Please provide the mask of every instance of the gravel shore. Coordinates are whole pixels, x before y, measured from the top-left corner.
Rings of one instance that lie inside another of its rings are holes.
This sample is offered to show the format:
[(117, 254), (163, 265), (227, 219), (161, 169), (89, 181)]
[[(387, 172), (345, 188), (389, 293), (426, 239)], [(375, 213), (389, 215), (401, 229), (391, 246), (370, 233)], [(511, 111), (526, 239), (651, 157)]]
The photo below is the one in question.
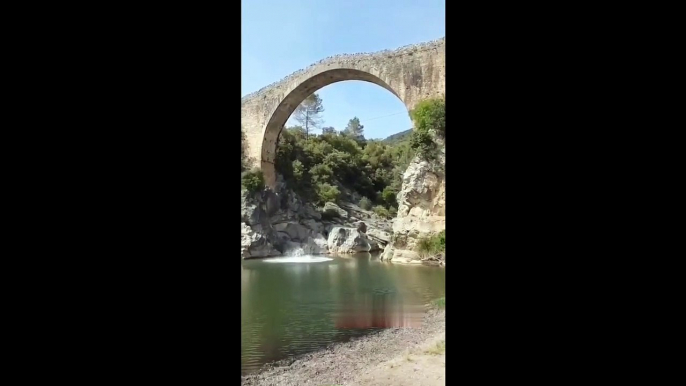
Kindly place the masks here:
[(326, 349), (304, 355), (294, 360), (285, 360), (265, 365), (259, 372), (242, 377), (242, 385), (277, 385), (281, 386), (300, 385), (397, 385), (412, 384), (441, 385), (445, 383), (445, 312), (441, 310), (429, 310), (424, 318), (421, 327), (387, 329), (375, 334), (362, 337), (349, 342), (336, 344)]

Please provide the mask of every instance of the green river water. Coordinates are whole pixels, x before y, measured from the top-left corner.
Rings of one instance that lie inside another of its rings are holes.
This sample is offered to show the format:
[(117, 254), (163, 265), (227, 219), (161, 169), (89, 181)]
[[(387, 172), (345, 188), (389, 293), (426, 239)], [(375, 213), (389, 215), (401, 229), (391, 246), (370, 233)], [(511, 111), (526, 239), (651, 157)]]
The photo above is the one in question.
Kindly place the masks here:
[(380, 261), (377, 256), (366, 253), (348, 257), (316, 256), (243, 260), (241, 264), (241, 357), (243, 374), (256, 371), (265, 363), (315, 351), (335, 342), (347, 341), (351, 338), (389, 327), (412, 327), (421, 322), (421, 315), (425, 310), (425, 305), (434, 299), (445, 296), (445, 269), (440, 267), (394, 264)]

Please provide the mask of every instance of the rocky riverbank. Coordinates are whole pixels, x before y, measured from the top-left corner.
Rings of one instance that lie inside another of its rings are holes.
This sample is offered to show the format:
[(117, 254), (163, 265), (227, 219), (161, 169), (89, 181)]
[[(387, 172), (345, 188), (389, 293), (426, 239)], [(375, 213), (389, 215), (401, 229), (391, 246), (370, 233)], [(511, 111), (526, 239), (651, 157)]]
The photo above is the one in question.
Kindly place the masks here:
[(362, 337), (346, 343), (336, 344), (324, 350), (304, 355), (296, 359), (285, 360), (265, 365), (259, 372), (242, 377), (242, 385), (355, 385), (359, 386), (370, 385), (445, 385), (445, 312), (441, 310), (431, 310), (426, 313), (421, 327), (385, 329), (378, 333)]

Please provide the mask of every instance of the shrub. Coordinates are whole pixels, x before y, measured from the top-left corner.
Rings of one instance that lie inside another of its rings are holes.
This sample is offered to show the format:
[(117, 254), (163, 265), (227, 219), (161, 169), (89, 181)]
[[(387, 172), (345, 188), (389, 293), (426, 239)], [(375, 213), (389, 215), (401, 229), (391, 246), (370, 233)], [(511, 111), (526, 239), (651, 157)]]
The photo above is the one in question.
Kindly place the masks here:
[(333, 171), (329, 166), (322, 164), (317, 164), (310, 169), (310, 174), (314, 182), (326, 183), (330, 182), (333, 175)]
[(419, 102), (410, 114), (415, 124), (415, 130), (422, 132), (428, 132), (432, 130), (440, 137), (444, 138), (445, 134), (445, 103), (443, 99), (428, 99)]
[(441, 232), (437, 234), (430, 237), (420, 239), (417, 243), (415, 248), (418, 253), (423, 256), (429, 255), (433, 255), (445, 251), (445, 231), (441, 231)]
[(359, 202), (360, 209), (361, 208), (365, 210), (370, 210), (372, 207), (372, 202), (366, 197), (362, 197)]
[(242, 172), (241, 179), (242, 186), (250, 192), (254, 193), (263, 189), (264, 189), (264, 179), (262, 171), (258, 169), (254, 169), (251, 171)]
[(396, 197), (397, 193), (392, 187), (388, 186), (386, 187), (385, 187), (382, 193), (382, 198), (385, 203), (390, 207), (394, 207), (398, 205), (397, 204)]
[(337, 187), (331, 185), (327, 183), (322, 183), (317, 186), (317, 192), (318, 198), (321, 204), (325, 204), (326, 202), (330, 202), (337, 203), (340, 196), (340, 192)]
[(413, 131), (410, 141), (410, 147), (422, 158), (426, 160), (431, 160), (435, 159), (437, 150), (436, 144), (431, 136), (428, 132), (424, 131)]
[(389, 218), (390, 215), (387, 209), (384, 207), (380, 205), (378, 205), (373, 208), (373, 212), (380, 217), (385, 218)]
[(394, 207), (390, 207), (389, 210), (389, 215), (392, 217), (396, 217), (397, 215), (397, 209)]

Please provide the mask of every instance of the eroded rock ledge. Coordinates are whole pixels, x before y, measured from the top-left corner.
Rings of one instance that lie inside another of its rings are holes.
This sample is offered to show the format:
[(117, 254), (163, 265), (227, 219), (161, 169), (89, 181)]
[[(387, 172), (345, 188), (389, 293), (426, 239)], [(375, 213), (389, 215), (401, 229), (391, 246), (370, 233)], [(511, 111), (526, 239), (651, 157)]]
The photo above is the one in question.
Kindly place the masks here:
[(404, 174), (401, 191), (397, 194), (397, 200), (399, 204), (398, 214), (393, 223), (393, 233), (392, 238), (385, 248), (381, 258), (383, 260), (404, 263), (415, 263), (419, 264), (427, 260), (435, 261), (439, 264), (444, 265), (445, 260), (443, 255), (422, 258), (416, 251), (417, 242), (422, 238), (430, 237), (445, 230), (445, 179), (444, 175), (445, 155), (443, 146), (437, 162), (431, 163), (415, 158), (410, 164)]
[[(309, 254), (340, 254), (381, 251), (390, 242), (392, 231), (390, 221), (378, 218), (373, 212), (364, 210), (353, 204), (344, 204), (340, 206), (333, 203), (327, 203), (321, 211), (301, 199), (294, 193), (285, 188), (282, 182), (277, 186), (277, 191), (266, 190), (252, 195), (246, 191), (242, 191), (241, 204), (241, 255), (243, 259), (288, 255)], [(325, 220), (322, 216), (322, 212), (328, 213)], [(337, 213), (332, 219), (330, 213)]]

